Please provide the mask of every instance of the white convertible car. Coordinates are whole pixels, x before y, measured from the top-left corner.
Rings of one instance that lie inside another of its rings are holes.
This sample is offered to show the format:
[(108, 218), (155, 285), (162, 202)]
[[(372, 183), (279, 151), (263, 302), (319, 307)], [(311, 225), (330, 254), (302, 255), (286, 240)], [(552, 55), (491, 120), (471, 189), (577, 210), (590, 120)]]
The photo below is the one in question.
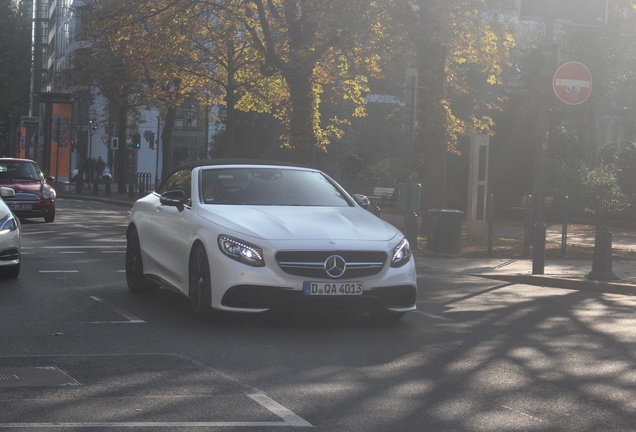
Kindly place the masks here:
[(161, 286), (171, 289), (189, 298), (195, 315), (202, 317), (215, 310), (255, 313), (270, 311), (340, 311), (365, 312), (382, 319), (399, 319), (407, 312), (416, 309), (416, 270), (408, 241), (398, 229), (367, 211), (335, 181), (319, 170), (291, 165), (220, 159), (194, 162), (177, 167), (156, 191), (138, 200), (133, 206), (127, 231), (126, 276), (129, 289), (134, 292), (154, 290)]
[(17, 278), (20, 272), (21, 256), (21, 228), (19, 219), (14, 215), (2, 198), (11, 198), (15, 197), (15, 192), (12, 188), (0, 187), (0, 225), (0, 275), (12, 278)]

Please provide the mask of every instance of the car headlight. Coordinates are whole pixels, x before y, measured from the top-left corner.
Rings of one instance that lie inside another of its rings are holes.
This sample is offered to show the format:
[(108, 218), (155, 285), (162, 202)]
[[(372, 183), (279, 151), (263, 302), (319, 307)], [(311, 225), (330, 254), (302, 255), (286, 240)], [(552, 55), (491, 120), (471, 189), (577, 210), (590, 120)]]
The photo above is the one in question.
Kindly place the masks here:
[(4, 218), (0, 219), (0, 234), (3, 234), (14, 231), (18, 229), (18, 223), (12, 214), (7, 214)]
[(400, 267), (405, 264), (410, 260), (412, 254), (408, 240), (405, 238), (394, 248), (391, 263), (391, 267)]
[(49, 185), (45, 184), (42, 187), (42, 196), (47, 199), (49, 199), (53, 197), (53, 190)]
[(262, 267), (266, 265), (263, 258), (262, 249), (241, 240), (225, 235), (220, 235), (218, 238), (218, 244), (220, 249), (226, 256), (245, 264), (256, 267)]

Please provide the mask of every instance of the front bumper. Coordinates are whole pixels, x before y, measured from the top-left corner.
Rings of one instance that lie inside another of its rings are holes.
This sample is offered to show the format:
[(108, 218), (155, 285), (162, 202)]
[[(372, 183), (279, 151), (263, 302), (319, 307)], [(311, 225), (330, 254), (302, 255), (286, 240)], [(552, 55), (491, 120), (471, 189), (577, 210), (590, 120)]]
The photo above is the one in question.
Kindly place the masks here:
[(306, 296), (303, 291), (279, 287), (256, 285), (238, 285), (229, 289), (222, 298), (221, 303), (224, 308), (260, 311), (270, 310), (279, 311), (313, 311), (350, 312), (384, 311), (403, 312), (415, 310), (417, 291), (416, 285), (408, 285), (381, 287), (364, 291), (363, 295), (339, 296)]

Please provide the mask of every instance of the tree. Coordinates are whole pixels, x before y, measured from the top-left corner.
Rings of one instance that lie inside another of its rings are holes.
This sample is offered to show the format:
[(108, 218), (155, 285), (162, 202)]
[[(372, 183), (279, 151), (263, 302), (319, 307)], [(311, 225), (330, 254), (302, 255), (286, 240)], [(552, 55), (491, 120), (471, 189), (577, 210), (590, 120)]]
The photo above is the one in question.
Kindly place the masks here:
[(335, 118), (325, 121), (320, 118), (320, 105), (334, 101), (322, 98), (327, 94), (337, 95), (353, 104), (352, 115), (363, 115), (363, 96), (369, 76), (378, 72), (378, 55), (374, 48), (382, 36), (378, 21), (386, 15), (384, 8), (386, 3), (367, 0), (349, 0), (345, 2), (318, 0), (251, 0), (245, 2), (240, 15), (246, 31), (251, 35), (254, 47), (258, 50), (262, 58), (261, 71), (265, 77), (274, 77), (278, 74), (283, 78), (287, 95), (286, 103), (280, 106), (275, 114), (286, 127), (285, 143), (292, 148), (298, 161), (306, 163), (315, 163), (317, 151), (324, 150), (332, 138), (342, 133), (340, 126), (347, 119)]
[(420, 181), (424, 182), (423, 195), (423, 208), (444, 207), (446, 203), (446, 153), (456, 151), (458, 140), (473, 133), (493, 134), (492, 111), (500, 109), (501, 97), (500, 93), (502, 66), (508, 62), (508, 57), (515, 40), (506, 28), (489, 14), (495, 6), (499, 10), (505, 2), (489, 2), (485, 0), (467, 0), (450, 2), (442, 0), (418, 1), (405, 0), (400, 2), (395, 21), (403, 23), (414, 53), (413, 65), (419, 70), (418, 87), (418, 128), (413, 150)]
[[(25, 8), (25, 3), (21, 1), (19, 9), (13, 0), (0, 0), (0, 56), (2, 60), (0, 64), (0, 120), (6, 121), (8, 126), (9, 115), (15, 118), (28, 114), (29, 102), (30, 73), (31, 61), (30, 19)], [(4, 136), (0, 136), (0, 152), (10, 152)]]

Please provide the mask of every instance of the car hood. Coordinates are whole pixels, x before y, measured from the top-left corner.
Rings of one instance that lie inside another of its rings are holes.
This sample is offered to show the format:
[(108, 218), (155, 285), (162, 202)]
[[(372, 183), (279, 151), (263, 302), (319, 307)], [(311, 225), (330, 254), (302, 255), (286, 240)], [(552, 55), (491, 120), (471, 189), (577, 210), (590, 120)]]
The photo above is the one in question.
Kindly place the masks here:
[(366, 210), (359, 207), (320, 207), (298, 206), (247, 206), (225, 205), (204, 205), (199, 208), (199, 215), (209, 221), (231, 231), (259, 238), (274, 240), (352, 240), (375, 241), (388, 241), (399, 235), (399, 230), (392, 225), (382, 220)]
[(14, 190), (17, 193), (15, 194), (24, 192), (29, 193), (39, 193), (41, 190), (42, 182), (38, 181), (6, 181), (4, 182), (0, 182), (0, 185), (14, 189)]

